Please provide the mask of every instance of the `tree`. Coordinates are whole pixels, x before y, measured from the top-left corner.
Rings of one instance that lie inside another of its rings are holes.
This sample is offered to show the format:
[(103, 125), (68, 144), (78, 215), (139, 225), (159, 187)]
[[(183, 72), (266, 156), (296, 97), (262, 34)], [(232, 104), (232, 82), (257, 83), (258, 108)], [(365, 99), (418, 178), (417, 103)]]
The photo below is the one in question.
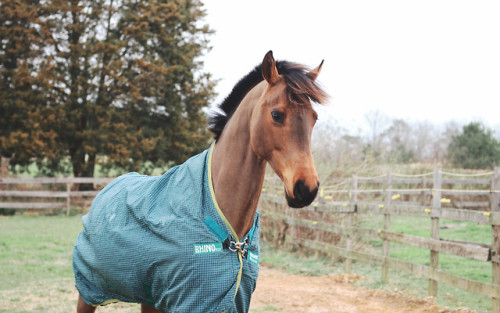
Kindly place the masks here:
[(370, 132), (370, 138), (367, 144), (364, 148), (364, 154), (370, 154), (378, 159), (383, 152), (384, 148), (382, 142), (384, 130), (388, 127), (385, 126), (388, 124), (388, 117), (380, 111), (376, 110), (377, 111), (370, 111), (364, 115), (365, 119), (368, 124)]
[[(26, 61), (35, 64), (45, 60), (50, 71), (41, 71), (33, 66), (31, 76), (42, 76), (49, 86), (43, 89), (41, 100), (33, 111), (40, 124), (29, 126), (52, 131), (53, 148), (44, 138), (44, 149), (50, 147), (55, 160), (70, 156), (74, 176), (93, 176), (96, 162), (108, 167), (116, 167), (137, 171), (145, 160), (160, 165), (171, 162), (178, 163), (205, 147), (209, 134), (204, 131), (205, 117), (201, 110), (213, 96), (213, 85), (208, 74), (201, 72), (203, 63), (198, 59), (208, 48), (208, 36), (211, 32), (208, 26), (200, 24), (204, 14), (201, 3), (196, 0), (163, 1), (159, 0), (49, 0), (38, 3), (16, 0), (15, 3), (29, 3), (37, 12), (29, 22), (38, 19), (44, 38), (44, 47), (36, 47), (36, 58)], [(42, 118), (42, 111), (46, 111), (48, 119)], [(49, 164), (53, 170), (57, 163)], [(17, 155), (12, 159), (19, 162)]]
[(390, 147), (390, 151), (388, 153), (388, 160), (398, 163), (410, 163), (415, 161), (415, 154), (413, 150), (411, 145), (412, 143), (410, 139), (411, 133), (412, 133), (410, 125), (405, 121), (401, 119), (393, 119), (392, 124), (382, 135), (386, 138), (387, 142), (387, 146)]
[(438, 135), (437, 133), (433, 135), (434, 140), (432, 142), (432, 155), (431, 159), (438, 162), (444, 162), (447, 156), (447, 149), (451, 141), (452, 137), (456, 135), (460, 132), (461, 128), (457, 122), (453, 121), (449, 121), (442, 125), (442, 130)]
[(439, 140), (439, 131), (437, 130), (435, 125), (427, 121), (419, 121), (414, 127), (413, 134), (415, 147), (414, 149), (415, 155), (417, 160), (422, 161), (431, 161), (433, 155), (433, 151), (432, 151), (435, 141)]
[(464, 126), (461, 133), (452, 137), (451, 141), (448, 147), (448, 155), (454, 166), (472, 169), (477, 169), (492, 168), (500, 163), (500, 143), (494, 138), (491, 130), (484, 127), (481, 123), (476, 122), (472, 122)]
[[(53, 122), (54, 117), (45, 105), (45, 90), (50, 87), (49, 77), (53, 69), (47, 60), (42, 59), (39, 54), (45, 47), (45, 43), (48, 39), (47, 30), (41, 19), (43, 11), (38, 0), (13, 0), (11, 1), (0, 1), (0, 154), (2, 158), (3, 172), (8, 172), (9, 159), (14, 158), (17, 163), (28, 163), (32, 157), (45, 158), (53, 158), (58, 147), (55, 132), (46, 126)], [(46, 121), (43, 125), (40, 121)]]

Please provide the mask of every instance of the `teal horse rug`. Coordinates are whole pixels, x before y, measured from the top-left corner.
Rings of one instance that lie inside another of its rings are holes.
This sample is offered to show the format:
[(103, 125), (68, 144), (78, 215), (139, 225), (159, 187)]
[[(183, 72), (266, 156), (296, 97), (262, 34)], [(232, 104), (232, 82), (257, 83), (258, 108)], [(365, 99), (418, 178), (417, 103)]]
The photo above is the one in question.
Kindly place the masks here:
[(251, 295), (255, 288), (258, 275), (259, 247), (259, 213), (256, 214), (252, 229), (240, 241), (220, 209), (215, 198), (211, 177), (211, 156), (214, 149), (210, 148), (160, 176), (146, 176), (132, 173), (118, 177), (103, 189), (95, 198), (88, 214), (83, 217), (83, 231), (79, 234), (74, 248), (73, 265), (77, 289), (85, 302), (94, 305), (103, 305), (118, 301), (148, 304), (163, 312), (248, 312)]

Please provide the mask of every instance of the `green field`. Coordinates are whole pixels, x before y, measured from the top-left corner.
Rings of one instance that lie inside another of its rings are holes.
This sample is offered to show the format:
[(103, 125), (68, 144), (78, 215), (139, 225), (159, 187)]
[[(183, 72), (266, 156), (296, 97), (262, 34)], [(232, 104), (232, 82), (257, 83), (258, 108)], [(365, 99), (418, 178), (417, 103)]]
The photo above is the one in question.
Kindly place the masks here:
[[(77, 292), (75, 288), (71, 262), (73, 245), (76, 238), (81, 229), (81, 216), (29, 216), (18, 215), (9, 217), (0, 216), (0, 313), (48, 312), (65, 313), (76, 311)], [(100, 309), (99, 312), (116, 312), (135, 313), (139, 312), (138, 305), (124, 304), (119, 304)]]
[[(478, 281), (492, 283), (492, 263), (447, 254), (439, 253), (439, 267), (449, 273)], [(443, 239), (450, 239), (490, 244), (492, 239), (491, 225), (481, 225), (471, 222), (463, 222), (441, 219), (439, 237)], [(466, 292), (460, 289), (440, 283), (439, 286), (437, 303), (443, 305), (451, 307), (458, 307), (465, 306), (483, 312), (491, 312), (492, 300), (488, 297)], [(425, 238), (430, 238), (430, 218), (394, 216), (391, 219), (391, 230)], [(390, 271), (390, 284), (385, 288), (396, 288), (406, 290), (416, 296), (425, 297), (427, 294), (428, 280), (423, 278), (415, 278), (409, 274)], [(430, 262), (430, 251), (423, 249), (395, 243), (390, 244), (390, 256), (409, 262), (428, 266)], [(362, 275), (373, 277), (373, 283), (369, 283), (370, 287), (376, 287), (380, 285), (381, 270), (379, 266), (370, 265), (357, 263), (357, 267), (353, 267), (353, 272)], [(383, 215), (365, 217), (359, 226), (370, 228), (382, 228), (383, 222)], [(381, 254), (382, 240), (365, 240)]]
[[(0, 217), (0, 312), (10, 313), (33, 312), (75, 312), (77, 293), (74, 284), (71, 262), (73, 244), (81, 228), (80, 216), (29, 216), (17, 215), (9, 217)], [(263, 243), (261, 262), (265, 266), (283, 269), (291, 273), (307, 275), (320, 275), (343, 272), (343, 265), (325, 257), (306, 256), (274, 248), (268, 244)], [(380, 288), (391, 291), (399, 291), (421, 299), (427, 295), (427, 280), (416, 278), (404, 273), (390, 272), (390, 282), (387, 286), (380, 283), (380, 267), (359, 262), (353, 262), (353, 272), (366, 278), (355, 283), (372, 288)], [(466, 292), (440, 284), (438, 304), (450, 307), (467, 307), (483, 312), (491, 312), (491, 299)], [(440, 266), (454, 273), (482, 281), (491, 281), (491, 264), (443, 255), (440, 258)], [(477, 241), (487, 241), (491, 235), (489, 229), (462, 223), (449, 222), (455, 226), (450, 226), (445, 230), (456, 233), (452, 236)], [(429, 260), (428, 251), (391, 244), (391, 256), (424, 264)], [(424, 227), (409, 220), (393, 223), (393, 230), (404, 228), (406, 233), (425, 236), (427, 232), (422, 230), (422, 234), (418, 234), (419, 228)], [(138, 304), (119, 304), (102, 308), (99, 312), (139, 312)]]
[[(492, 281), (492, 263), (440, 253), (439, 258), (439, 264), (440, 268), (450, 273), (474, 280), (491, 283)], [(463, 222), (441, 219), (439, 237), (443, 239), (450, 239), (481, 243), (490, 244), (492, 239), (491, 225), (481, 225), (471, 222)], [(430, 218), (400, 217), (393, 216), (391, 220), (391, 230), (407, 234), (426, 238), (430, 237)], [(429, 265), (430, 261), (430, 251), (401, 244), (391, 243), (391, 257), (418, 264)], [(381, 214), (376, 216), (371, 216), (360, 223), (361, 227), (373, 228), (377, 229), (382, 228), (383, 223)], [(382, 246), (382, 241), (377, 239), (371, 241), (367, 241), (370, 245), (378, 248)]]

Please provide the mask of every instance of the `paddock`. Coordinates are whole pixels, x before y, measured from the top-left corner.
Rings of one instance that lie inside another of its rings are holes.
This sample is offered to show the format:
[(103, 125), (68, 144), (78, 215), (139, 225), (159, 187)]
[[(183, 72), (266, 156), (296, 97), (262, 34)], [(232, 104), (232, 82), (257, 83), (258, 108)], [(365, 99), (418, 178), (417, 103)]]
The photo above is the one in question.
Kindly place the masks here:
[[(278, 193), (282, 193), (282, 186), (273, 178), (266, 178), (259, 210), (262, 215), (263, 226), (262, 235), (264, 240), (283, 249), (294, 249), (306, 254), (339, 260), (341, 264), (336, 275), (359, 275), (353, 264), (364, 263), (375, 264), (377, 268), (376, 280), (380, 286), (390, 285), (394, 271), (404, 271), (407, 275), (429, 281), (425, 291), (404, 298), (402, 302), (435, 304), (426, 296), (455, 299), (458, 306), (463, 306), (459, 298), (444, 289), (448, 284), (456, 287), (472, 297), (476, 294), (488, 303), (479, 312), (495, 312), (500, 288), (496, 280), (497, 250), (495, 238), (498, 238), (499, 213), (495, 209), (498, 205), (498, 168), (493, 172), (474, 174), (449, 173), (440, 169), (412, 177), (390, 172), (379, 177), (351, 177), (335, 179), (321, 189), (315, 202), (302, 210), (288, 209)], [(10, 220), (33, 218), (30, 223), (38, 224), (34, 220), (51, 218), (37, 214), (56, 214), (52, 218), (72, 221), (74, 229), (66, 230), (38, 249), (60, 248), (61, 236), (68, 240), (65, 255), (57, 257), (44, 273), (65, 271), (57, 268), (70, 264), (70, 253), (74, 238), (80, 229), (79, 217), (95, 192), (75, 192), (72, 184), (94, 182), (96, 187), (103, 188), (110, 178), (1, 178), (0, 184), (1, 207), (23, 212), (25, 214), (0, 218), (0, 228), (8, 232)], [(10, 247), (19, 252), (2, 259), (3, 279), (21, 279), (25, 288), (34, 292), (22, 292), (21, 285), (2, 282), (1, 293), (1, 307), (21, 308), (31, 302), (41, 304), (54, 294), (56, 298), (72, 293), (74, 283), (63, 279), (52, 281), (49, 276), (40, 280), (36, 275), (24, 277), (25, 268), (34, 268), (34, 261), (26, 260), (7, 236), (2, 235), (1, 249), (8, 252)], [(266, 284), (261, 276), (251, 307), (257, 310), (271, 310), (278, 307), (258, 298), (259, 290), (266, 290)], [(479, 238), (452, 238), (446, 234), (454, 228), (459, 232), (462, 226), (472, 227), (483, 234)], [(424, 221), (420, 234), (404, 231), (399, 223), (402, 217), (412, 220)], [(426, 256), (420, 258), (409, 252), (406, 260), (401, 257), (401, 246), (415, 248)], [(459, 259), (465, 268), (453, 269), (446, 263), (450, 254)], [(53, 220), (46, 227), (61, 227), (69, 223)], [(488, 272), (478, 279), (469, 276), (475, 272)], [(39, 226), (33, 226), (31, 238), (37, 238)], [(331, 289), (316, 290), (328, 298)], [(375, 243), (376, 249), (366, 249), (366, 242)], [(356, 279), (347, 278), (348, 282), (358, 286)], [(270, 281), (269, 286), (275, 286), (280, 282)], [(295, 285), (300, 289), (307, 281)], [(315, 277), (309, 277), (313, 288)], [(263, 254), (263, 263), (266, 272), (266, 260)], [(272, 273), (280, 277), (287, 273)], [(49, 290), (46, 295), (39, 290)], [(308, 294), (304, 290), (298, 294)], [(26, 214), (36, 215), (29, 218)]]
[[(19, 313), (23, 312), (60, 313), (74, 312), (77, 295), (71, 271), (71, 248), (81, 225), (80, 214), (69, 216), (62, 215), (52, 216), (33, 216), (19, 215), (7, 217), (0, 217), (0, 250), (2, 254), (0, 261), (0, 312)], [(372, 279), (354, 274), (344, 274), (340, 263), (330, 274), (318, 276), (292, 274), (275, 264), (265, 256), (274, 253), (270, 250), (264, 253), (264, 263), (252, 301), (250, 312), (341, 312), (387, 312), (391, 313), (402, 312), (439, 312), (443, 313), (452, 312), (460, 313), (475, 312), (468, 310), (451, 310), (435, 304), (435, 300), (431, 298), (417, 298), (415, 294), (411, 296), (401, 290), (373, 289), (362, 286), (358, 283)], [(119, 303), (109, 306), (100, 308), (100, 312), (136, 313), (140, 305)], [(296, 267), (304, 266), (301, 260)], [(283, 257), (290, 258), (295, 257), (291, 254)]]

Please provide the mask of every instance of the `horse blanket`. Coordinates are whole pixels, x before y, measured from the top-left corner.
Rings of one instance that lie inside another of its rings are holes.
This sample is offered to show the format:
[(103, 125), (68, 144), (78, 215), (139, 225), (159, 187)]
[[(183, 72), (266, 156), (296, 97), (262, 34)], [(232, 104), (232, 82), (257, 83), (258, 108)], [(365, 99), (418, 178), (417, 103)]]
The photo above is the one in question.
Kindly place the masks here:
[(89, 213), (82, 218), (83, 228), (74, 245), (73, 264), (77, 289), (85, 302), (94, 305), (102, 305), (119, 301), (148, 304), (163, 312), (248, 312), (251, 295), (255, 288), (258, 274), (259, 248), (259, 213), (256, 214), (252, 229), (240, 240), (223, 214), (216, 201), (211, 178), (211, 158), (213, 149), (209, 148), (180, 165), (173, 168), (161, 176), (147, 176), (131, 173), (118, 177), (102, 190), (94, 199)]

